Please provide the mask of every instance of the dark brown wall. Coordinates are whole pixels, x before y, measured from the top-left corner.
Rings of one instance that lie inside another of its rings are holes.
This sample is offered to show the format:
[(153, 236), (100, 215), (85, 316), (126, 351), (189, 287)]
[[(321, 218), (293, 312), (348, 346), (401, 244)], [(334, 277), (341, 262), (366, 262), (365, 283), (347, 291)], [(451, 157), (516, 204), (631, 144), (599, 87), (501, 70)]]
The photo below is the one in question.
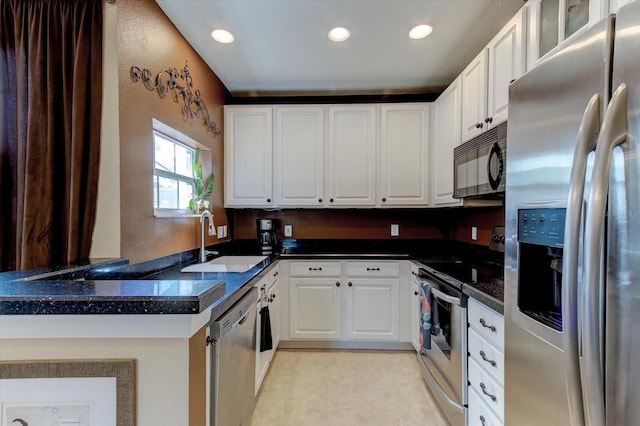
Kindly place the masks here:
[[(283, 227), (287, 223), (293, 226), (293, 238), (300, 239), (413, 239), (427, 238), (434, 239), (448, 238), (450, 221), (446, 212), (429, 210), (385, 210), (353, 209), (335, 210), (331, 209), (319, 210), (293, 210), (270, 211), (246, 209), (234, 211), (234, 239), (251, 239), (256, 238), (256, 218), (271, 218), (280, 220), (281, 228), (277, 233), (282, 239)], [(390, 224), (399, 224), (399, 237), (390, 237)]]
[[(452, 223), (452, 231), (451, 235), (452, 239), (480, 245), (488, 246), (490, 241), (494, 226), (504, 226), (505, 222), (505, 214), (503, 206), (494, 208), (470, 209), (457, 210), (455, 217)], [(477, 241), (471, 239), (471, 226), (477, 226)]]
[[(197, 218), (155, 218), (153, 214), (152, 172), (153, 164), (152, 119), (156, 119), (210, 148), (212, 155), (212, 170), (215, 175), (212, 202), (216, 225), (228, 224), (226, 212), (223, 207), (223, 138), (214, 136), (206, 130), (200, 118), (192, 123), (182, 119), (181, 106), (168, 96), (161, 100), (157, 92), (147, 90), (141, 82), (133, 82), (130, 76), (130, 67), (149, 68), (154, 75), (166, 68), (175, 67), (180, 71), (187, 60), (194, 85), (193, 90), (199, 89), (211, 116), (219, 127), (223, 129), (223, 108), (227, 91), (221, 82), (186, 41), (153, 0), (118, 0), (118, 52), (121, 196), (121, 256), (136, 262), (199, 247), (199, 223)], [(208, 237), (207, 244), (217, 242), (214, 237)]]

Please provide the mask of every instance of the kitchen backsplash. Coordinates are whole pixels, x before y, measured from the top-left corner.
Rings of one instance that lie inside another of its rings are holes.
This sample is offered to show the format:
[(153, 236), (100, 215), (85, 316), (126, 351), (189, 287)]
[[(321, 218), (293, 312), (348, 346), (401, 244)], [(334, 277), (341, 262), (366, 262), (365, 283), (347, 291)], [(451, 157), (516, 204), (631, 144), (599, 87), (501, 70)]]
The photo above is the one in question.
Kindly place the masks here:
[[(283, 210), (269, 211), (254, 209), (229, 210), (229, 215), (233, 215), (234, 239), (256, 239), (256, 218), (278, 219), (280, 227), (277, 231), (278, 238), (283, 238), (283, 225), (292, 225), (292, 238), (301, 239), (451, 239), (488, 246), (494, 226), (504, 225), (504, 208), (468, 209), (440, 209), (436, 210), (414, 209), (401, 209), (385, 210), (381, 209), (317, 210)], [(399, 235), (393, 238), (390, 231), (392, 224), (399, 224)], [(476, 241), (471, 240), (471, 226), (477, 226), (478, 237)]]

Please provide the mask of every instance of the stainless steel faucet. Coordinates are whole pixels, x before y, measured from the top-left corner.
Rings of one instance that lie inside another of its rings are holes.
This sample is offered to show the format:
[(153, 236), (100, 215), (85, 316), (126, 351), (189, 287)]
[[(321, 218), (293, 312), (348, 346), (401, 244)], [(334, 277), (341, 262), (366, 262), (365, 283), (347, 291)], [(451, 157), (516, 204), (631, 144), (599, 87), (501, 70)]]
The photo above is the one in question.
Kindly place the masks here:
[(213, 220), (213, 216), (208, 210), (204, 210), (200, 217), (201, 233), (200, 261), (202, 263), (206, 262), (206, 257), (207, 251), (206, 253), (205, 247), (204, 228), (205, 218), (208, 217), (209, 221), (209, 225), (208, 232), (209, 236), (216, 236), (214, 221)]

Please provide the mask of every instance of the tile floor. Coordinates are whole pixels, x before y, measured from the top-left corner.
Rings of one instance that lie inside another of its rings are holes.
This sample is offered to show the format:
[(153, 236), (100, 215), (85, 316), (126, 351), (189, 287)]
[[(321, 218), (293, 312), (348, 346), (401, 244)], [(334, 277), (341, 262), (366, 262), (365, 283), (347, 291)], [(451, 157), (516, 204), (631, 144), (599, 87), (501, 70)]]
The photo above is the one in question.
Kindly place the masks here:
[(289, 350), (277, 350), (257, 399), (252, 426), (312, 425), (387, 426), (436, 426), (448, 424), (422, 380), (420, 369), (414, 352), (401, 351)]

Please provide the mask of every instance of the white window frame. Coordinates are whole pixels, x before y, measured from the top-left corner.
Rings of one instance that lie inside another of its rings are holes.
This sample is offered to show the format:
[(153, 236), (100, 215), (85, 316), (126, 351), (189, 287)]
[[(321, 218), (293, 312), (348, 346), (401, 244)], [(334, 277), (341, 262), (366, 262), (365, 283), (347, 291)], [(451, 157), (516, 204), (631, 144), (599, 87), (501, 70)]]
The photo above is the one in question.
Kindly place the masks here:
[[(175, 173), (165, 171), (160, 169), (156, 169), (155, 154), (155, 143), (156, 134), (169, 141), (194, 151), (197, 147), (201, 150), (200, 157), (202, 163), (202, 155), (203, 151), (209, 151), (209, 148), (203, 145), (165, 124), (153, 118), (153, 130), (152, 134), (153, 138), (152, 149), (152, 165), (153, 177), (164, 177), (187, 183), (191, 185), (193, 190), (193, 178)], [(159, 217), (176, 217), (195, 216), (192, 210), (185, 208), (160, 208), (155, 205), (155, 195), (153, 204), (154, 216)], [(153, 182), (154, 180), (152, 177), (152, 190), (157, 192), (157, 188)]]

